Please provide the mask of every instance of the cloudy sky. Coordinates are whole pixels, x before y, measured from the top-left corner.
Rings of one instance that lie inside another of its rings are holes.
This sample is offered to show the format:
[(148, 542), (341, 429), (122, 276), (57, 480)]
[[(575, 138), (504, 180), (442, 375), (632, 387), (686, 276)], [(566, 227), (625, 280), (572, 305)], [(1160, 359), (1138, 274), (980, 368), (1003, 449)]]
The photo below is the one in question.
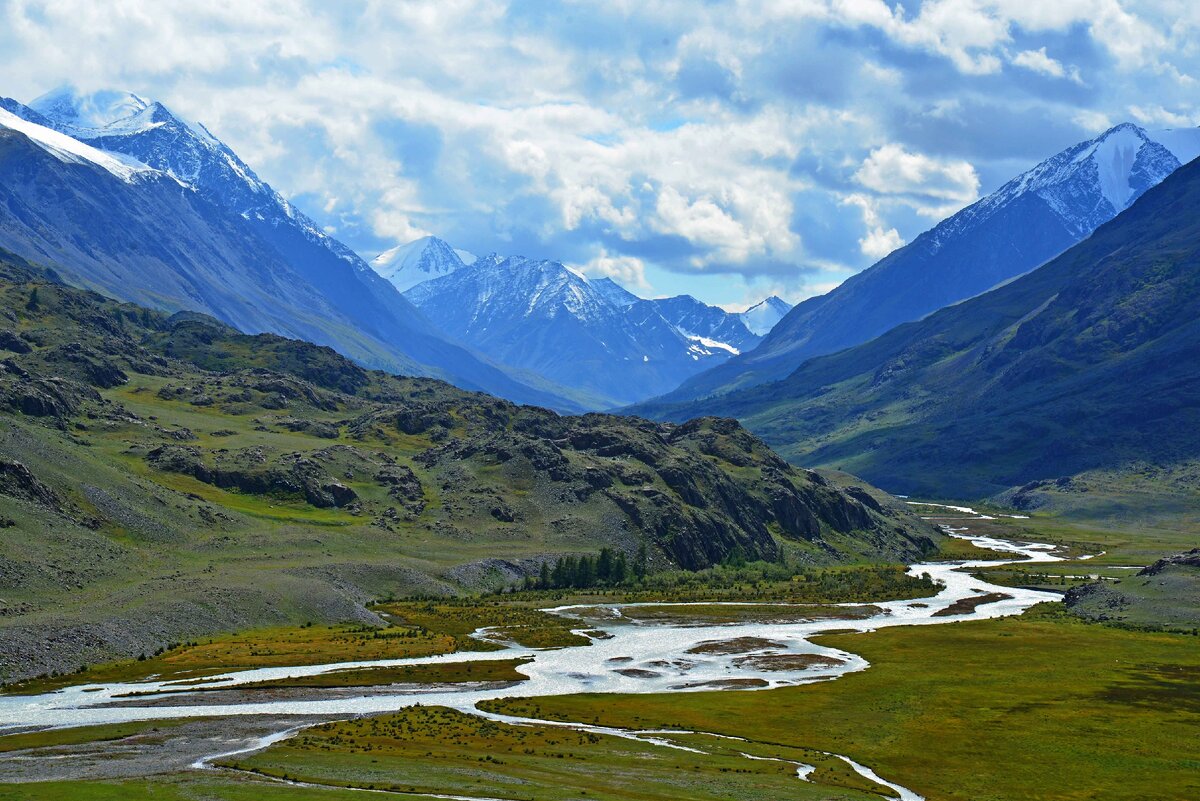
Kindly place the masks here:
[(66, 82), (85, 90), (123, 88), (157, 100), (212, 129), (272, 184), (367, 258), (398, 242), (433, 233), (464, 249), (555, 258), (595, 275), (609, 274), (644, 294), (690, 293), (734, 308), (775, 291), (793, 301), (827, 290), (1037, 161), (1126, 119), (1154, 128), (1197, 125), (1200, 6), (1195, 0), (754, 0), (728, 2), (691, 0), (340, 2), (292, 0), (50, 1), (0, 0), (0, 93), (25, 101)]

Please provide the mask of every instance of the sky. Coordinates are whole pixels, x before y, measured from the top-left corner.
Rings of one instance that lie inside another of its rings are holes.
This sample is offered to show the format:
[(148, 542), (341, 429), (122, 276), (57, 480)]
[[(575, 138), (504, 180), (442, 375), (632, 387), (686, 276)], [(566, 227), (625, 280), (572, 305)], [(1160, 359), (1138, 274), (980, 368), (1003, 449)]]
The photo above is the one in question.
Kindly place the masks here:
[(746, 0), (742, 2), (643, 0), (370, 2), (289, 0), (55, 1), (0, 0), (0, 93), (26, 102), (61, 85), (133, 91), (210, 128), (274, 187), (368, 259), (391, 246), (431, 233), (467, 250), (556, 259), (592, 275), (609, 275), (645, 297), (687, 293), (736, 310), (774, 293), (794, 302), (828, 290), (1047, 156), (1125, 120), (1156, 129), (1200, 124), (1200, 3), (1190, 0)]

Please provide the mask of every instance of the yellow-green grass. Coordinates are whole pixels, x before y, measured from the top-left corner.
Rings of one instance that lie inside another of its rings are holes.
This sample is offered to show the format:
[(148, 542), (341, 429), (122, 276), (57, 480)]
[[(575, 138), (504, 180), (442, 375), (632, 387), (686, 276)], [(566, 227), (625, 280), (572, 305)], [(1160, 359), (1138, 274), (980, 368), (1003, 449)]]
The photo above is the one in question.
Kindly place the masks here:
[[(421, 664), (386, 667), (352, 668), (308, 676), (282, 678), (227, 686), (198, 687), (206, 691), (245, 690), (268, 690), (294, 688), (372, 687), (393, 684), (429, 684), (483, 682), (517, 682), (527, 680), (527, 676), (519, 672), (518, 668), (532, 660), (526, 659), (509, 659)], [(197, 687), (183, 686), (180, 692), (193, 692)]]
[(151, 734), (174, 728), (186, 722), (182, 720), (153, 720), (70, 728), (59, 728), (5, 735), (0, 735), (0, 753), (119, 740), (140, 735)]
[(756, 741), (843, 753), (929, 798), (968, 801), (1067, 801), (1071, 799), (1180, 799), (1200, 797), (1200, 641), (1190, 636), (1125, 631), (1073, 621), (1055, 607), (1042, 607), (1022, 617), (939, 626), (887, 628), (874, 633), (827, 635), (817, 641), (862, 654), (873, 666), (832, 682), (780, 690), (657, 696), (588, 695), (492, 702), (489, 706), (508, 713), (550, 719), (583, 720), (631, 728), (677, 728), (735, 735)]
[[(253, 756), (228, 760), (225, 764), (270, 775), (320, 784), (410, 792), (443, 793), (545, 801), (564, 799), (694, 800), (859, 799), (871, 797), (850, 788), (799, 782), (794, 765), (779, 761), (751, 760), (718, 746), (713, 753), (698, 754), (613, 736), (540, 725), (508, 725), (438, 707), (415, 707), (393, 714), (317, 726)], [(843, 779), (859, 789), (871, 786), (860, 779), (830, 770), (828, 780)]]
[(155, 677), (160, 680), (183, 679), (219, 672), (267, 667), (309, 665), (419, 657), (451, 652), (457, 649), (457, 642), (453, 636), (404, 627), (381, 628), (339, 625), (270, 628), (211, 638), (201, 642), (183, 645), (145, 659), (128, 660), (100, 665), (81, 673), (37, 679), (5, 686), (3, 692), (17, 694), (43, 693), (71, 685), (129, 682)]
[(0, 784), (0, 801), (362, 801), (362, 791), (296, 787), (259, 778), (218, 775), (179, 774), (175, 776), (130, 780), (82, 781), (64, 781), (10, 784)]
[(497, 602), (406, 602), (381, 605), (378, 610), (399, 623), (453, 636), (460, 649), (483, 649), (487, 645), (469, 636), (480, 628), (493, 629), (494, 636), (531, 648), (548, 648), (587, 645), (591, 640), (570, 631), (580, 626), (578, 622), (535, 609), (513, 606)]

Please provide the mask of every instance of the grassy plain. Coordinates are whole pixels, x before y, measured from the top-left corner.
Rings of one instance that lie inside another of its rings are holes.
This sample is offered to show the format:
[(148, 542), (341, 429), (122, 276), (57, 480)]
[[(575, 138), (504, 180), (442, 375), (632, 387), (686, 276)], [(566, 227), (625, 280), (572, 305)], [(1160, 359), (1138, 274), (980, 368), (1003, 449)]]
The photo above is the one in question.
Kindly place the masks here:
[(235, 762), (240, 767), (308, 782), (413, 792), (426, 792), (554, 801), (584, 798), (623, 800), (713, 799), (863, 799), (862, 789), (882, 789), (844, 771), (830, 771), (830, 779), (844, 779), (861, 791), (799, 782), (794, 764), (783, 761), (749, 759), (727, 748), (700, 754), (613, 736), (540, 725), (513, 725), (488, 721), (452, 710), (437, 707), (408, 709), (396, 714), (320, 726), (263, 753)]

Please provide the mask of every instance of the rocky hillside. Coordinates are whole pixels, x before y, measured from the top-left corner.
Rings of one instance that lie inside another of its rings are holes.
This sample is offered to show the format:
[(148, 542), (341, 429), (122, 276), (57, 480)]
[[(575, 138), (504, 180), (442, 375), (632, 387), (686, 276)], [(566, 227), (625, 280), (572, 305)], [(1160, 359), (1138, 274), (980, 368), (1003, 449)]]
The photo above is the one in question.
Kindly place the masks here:
[(831, 563), (853, 560), (912, 560), (932, 550), (936, 536), (926, 524), (859, 488), (839, 489), (814, 473), (790, 466), (733, 420), (707, 418), (678, 425), (602, 415), (570, 417), (456, 389), (442, 382), (367, 371), (327, 348), (271, 335), (248, 336), (194, 312), (169, 316), (63, 285), (14, 258), (0, 259), (0, 545), (0, 680), (145, 650), (182, 637), (258, 624), (311, 619), (371, 619), (363, 604), (384, 596), (445, 595), (514, 583), (560, 554), (594, 553), (606, 545), (632, 555), (647, 545), (652, 569), (706, 567), (735, 553), (754, 559)]
[(1141, 570), (1135, 575), (1114, 582), (1102, 581), (1074, 588), (1067, 593), (1065, 603), (1071, 612), (1086, 619), (1132, 626), (1195, 631), (1200, 624), (1200, 547), (1186, 552), (1166, 557)]

